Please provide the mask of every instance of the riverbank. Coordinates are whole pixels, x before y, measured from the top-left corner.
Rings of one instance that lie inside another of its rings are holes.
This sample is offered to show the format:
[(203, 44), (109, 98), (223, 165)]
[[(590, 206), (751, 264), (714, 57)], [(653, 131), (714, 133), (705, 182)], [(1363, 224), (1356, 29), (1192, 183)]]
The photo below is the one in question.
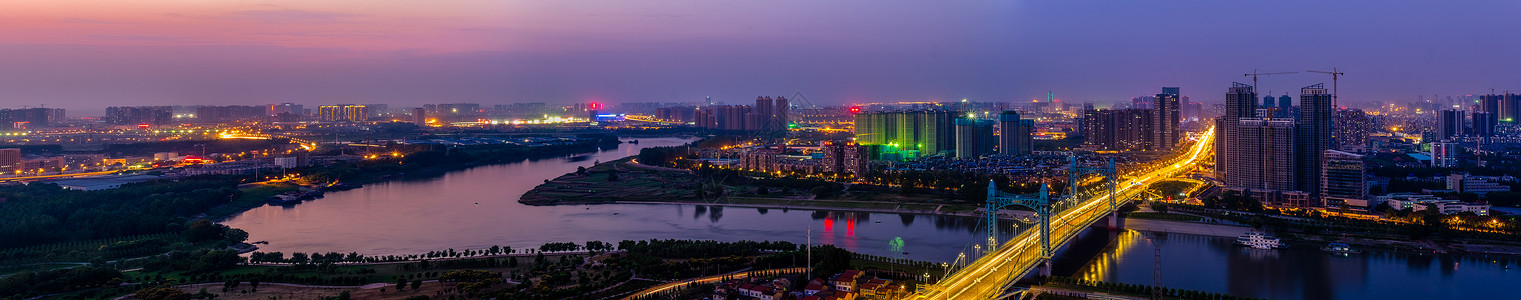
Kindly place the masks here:
[[(1286, 233), (1280, 235), (1285, 241), (1294, 244), (1319, 247), (1329, 243), (1346, 243), (1362, 250), (1378, 250), (1426, 254), (1459, 254), (1521, 256), (1521, 245), (1514, 244), (1486, 243), (1465, 240), (1447, 241), (1425, 240), (1407, 240), (1390, 237), (1382, 237), (1367, 235)], [(1208, 236), (1235, 238), (1252, 231), (1261, 231), (1251, 227), (1213, 224), (1174, 220), (1131, 218), (1124, 219), (1126, 229), (1142, 231), (1175, 233)]]
[[(974, 217), (980, 216), (981, 211), (979, 206), (969, 204), (939, 203), (923, 198), (899, 195), (888, 197), (897, 201), (851, 200), (864, 198), (877, 199), (881, 195), (871, 192), (850, 192), (837, 198), (822, 199), (806, 190), (735, 184), (722, 186), (724, 196), (713, 198), (700, 197), (698, 190), (716, 188), (703, 186), (701, 177), (690, 170), (648, 166), (632, 162), (631, 157), (597, 164), (584, 170), (566, 174), (537, 186), (520, 197), (519, 203), (536, 206), (557, 205), (623, 204), (672, 204), (781, 209), (819, 210)], [(1026, 216), (1018, 210), (1000, 211), (1003, 218), (1019, 218)]]

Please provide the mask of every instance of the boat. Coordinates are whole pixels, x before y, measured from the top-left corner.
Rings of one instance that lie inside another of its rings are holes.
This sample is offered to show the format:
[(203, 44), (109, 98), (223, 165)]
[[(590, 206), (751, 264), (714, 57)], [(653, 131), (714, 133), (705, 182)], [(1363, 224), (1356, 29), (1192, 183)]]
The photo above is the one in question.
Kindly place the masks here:
[(1234, 244), (1260, 249), (1269, 249), (1284, 248), (1284, 247), (1279, 238), (1256, 232), (1249, 232), (1237, 238)]
[(1353, 254), (1360, 253), (1360, 250), (1352, 249), (1349, 244), (1341, 243), (1330, 243), (1320, 249), (1327, 252), (1346, 254)]

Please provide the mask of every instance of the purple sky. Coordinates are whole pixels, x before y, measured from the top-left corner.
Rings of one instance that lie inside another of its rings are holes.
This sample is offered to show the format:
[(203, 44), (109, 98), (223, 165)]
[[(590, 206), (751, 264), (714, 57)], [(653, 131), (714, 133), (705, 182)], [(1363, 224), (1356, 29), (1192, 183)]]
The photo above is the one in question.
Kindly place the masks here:
[[(1521, 2), (1508, 0), (1474, 1), (904, 1), (900, 0), (758, 1), (585, 0), (577, 1), (460, 0), (388, 3), (367, 0), (191, 2), (164, 0), (91, 1), (61, 0), (0, 3), (0, 99), (6, 108), (41, 104), (96, 112), (106, 105), (324, 103), (444, 103), (697, 101), (708, 95), (719, 101), (746, 102), (759, 95), (790, 95), (800, 90), (818, 104), (903, 100), (1029, 101), (1053, 90), (1060, 100), (1109, 103), (1159, 91), (1160, 86), (1179, 86), (1197, 101), (1219, 101), (1231, 81), (1250, 82), (1240, 75), (1255, 69), (1278, 71), (1342, 68), (1343, 104), (1412, 100), (1419, 96), (1486, 93), (1490, 88), (1521, 91), (1521, 26), (1516, 22)], [(1330, 78), (1307, 73), (1264, 77), (1260, 89), (1278, 94)]]

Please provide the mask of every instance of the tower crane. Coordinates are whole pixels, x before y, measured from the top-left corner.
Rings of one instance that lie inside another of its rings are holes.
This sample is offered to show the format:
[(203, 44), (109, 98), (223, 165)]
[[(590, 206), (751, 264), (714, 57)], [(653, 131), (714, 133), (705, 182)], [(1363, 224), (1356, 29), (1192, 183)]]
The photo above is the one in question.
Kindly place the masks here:
[(1254, 69), (1253, 73), (1243, 74), (1246, 76), (1250, 76), (1253, 80), (1253, 86), (1254, 92), (1257, 87), (1258, 81), (1258, 76), (1274, 75), (1285, 74), (1293, 74), (1299, 72), (1277, 72), (1261, 73), (1257, 70)]
[(1338, 92), (1338, 86), (1337, 82), (1340, 76), (1345, 74), (1340, 72), (1334, 66), (1331, 71), (1324, 71), (1308, 70), (1307, 72), (1330, 74), (1333, 79), (1333, 92), (1332, 105), (1333, 109), (1337, 106)]

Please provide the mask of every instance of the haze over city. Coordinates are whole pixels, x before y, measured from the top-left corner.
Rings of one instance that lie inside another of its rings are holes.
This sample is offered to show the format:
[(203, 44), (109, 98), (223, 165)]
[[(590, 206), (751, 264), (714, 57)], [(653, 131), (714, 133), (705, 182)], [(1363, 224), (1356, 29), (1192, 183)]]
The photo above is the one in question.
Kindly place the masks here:
[[(899, 100), (944, 100), (1005, 101), (1044, 98), (1048, 90), (1069, 101), (1109, 103), (1148, 93), (1156, 86), (1177, 86), (1198, 101), (1216, 102), (1244, 70), (1293, 71), (1338, 67), (1350, 74), (1341, 84), (1344, 104), (1415, 100), (1420, 96), (1488, 93), (1489, 89), (1516, 90), (1521, 56), (1506, 54), (1521, 46), (1521, 35), (1511, 21), (1521, 5), (1514, 1), (1274, 1), (1270, 2), (1138, 1), (1087, 3), (1036, 1), (779, 1), (728, 3), (705, 1), (441, 1), (408, 3), (363, 1), (14, 1), (0, 4), (0, 66), (0, 102), (70, 108), (81, 114), (100, 114), (99, 103), (123, 105), (210, 105), (293, 102), (311, 105), (337, 102), (407, 104), (442, 102), (587, 102), (695, 101), (709, 95), (720, 101), (743, 102), (756, 95), (788, 95), (801, 91), (820, 104)], [(1263, 78), (1261, 92), (1283, 93), (1330, 79), (1317, 73)]]

